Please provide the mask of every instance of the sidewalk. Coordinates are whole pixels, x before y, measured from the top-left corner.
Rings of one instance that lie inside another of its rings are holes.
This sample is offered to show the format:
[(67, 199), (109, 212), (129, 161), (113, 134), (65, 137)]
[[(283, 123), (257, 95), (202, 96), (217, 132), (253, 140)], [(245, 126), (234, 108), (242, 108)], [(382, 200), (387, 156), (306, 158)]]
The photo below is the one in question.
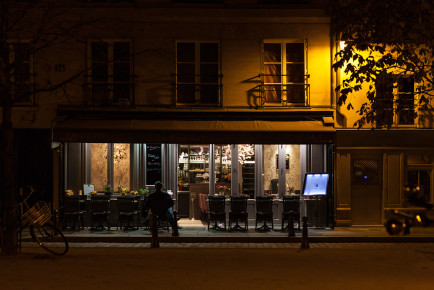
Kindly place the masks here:
[[(173, 237), (171, 231), (159, 230), (159, 241), (166, 243), (287, 243), (289, 242), (300, 243), (302, 238), (302, 231), (295, 230), (295, 237), (288, 237), (288, 233), (280, 231), (280, 224), (275, 225), (275, 231), (259, 232), (254, 230), (254, 224), (249, 224), (249, 230), (246, 232), (234, 231), (236, 232), (207, 230), (207, 225), (203, 225), (200, 221), (183, 219), (179, 221), (180, 228), (178, 237)], [(371, 227), (355, 227), (341, 227), (332, 229), (326, 228), (308, 228), (308, 237), (310, 243), (349, 243), (374, 242), (378, 243), (387, 242), (387, 243), (404, 242), (434, 242), (434, 227), (430, 228), (415, 227), (410, 229), (410, 235), (404, 235), (392, 236), (388, 234), (383, 226)], [(91, 231), (88, 229), (78, 231), (76, 230), (64, 230), (63, 232), (67, 239), (71, 243), (147, 243), (151, 241), (151, 234), (149, 230), (141, 229), (133, 231), (123, 231), (114, 227), (107, 231)]]

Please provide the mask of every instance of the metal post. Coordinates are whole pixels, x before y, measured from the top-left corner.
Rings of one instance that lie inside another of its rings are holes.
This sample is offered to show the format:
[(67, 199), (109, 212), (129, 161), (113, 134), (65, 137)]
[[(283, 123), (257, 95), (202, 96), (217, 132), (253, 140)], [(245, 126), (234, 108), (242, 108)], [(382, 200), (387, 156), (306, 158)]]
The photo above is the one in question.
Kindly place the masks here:
[(294, 215), (293, 211), (290, 211), (290, 215), (288, 229), (288, 237), (295, 237), (294, 222)]
[(173, 217), (172, 232), (172, 236), (177, 236), (175, 237), (179, 236), (178, 230), (177, 219), (177, 211), (173, 211)]
[(152, 235), (151, 244), (151, 248), (159, 248), (158, 233), (158, 216), (151, 213), (151, 231)]
[(305, 215), (302, 219), (303, 225), (302, 233), (302, 237), (301, 248), (310, 248), (308, 240), (308, 236), (307, 223), (308, 219)]
[(403, 231), (404, 236), (405, 235), (410, 234), (410, 224), (409, 224), (410, 222), (407, 216), (405, 219), (404, 233)]

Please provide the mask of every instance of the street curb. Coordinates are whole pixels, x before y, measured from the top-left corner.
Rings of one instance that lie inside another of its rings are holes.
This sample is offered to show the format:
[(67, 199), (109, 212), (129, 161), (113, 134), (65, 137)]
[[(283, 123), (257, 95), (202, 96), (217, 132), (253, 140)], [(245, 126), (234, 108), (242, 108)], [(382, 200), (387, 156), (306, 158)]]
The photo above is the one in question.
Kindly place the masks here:
[[(168, 243), (301, 243), (302, 239), (301, 236), (288, 238), (290, 237), (241, 237), (240, 236), (234, 237), (184, 237), (180, 236), (176, 237), (168, 236), (162, 236), (158, 238), (159, 242)], [(309, 243), (434, 243), (434, 237), (423, 237), (401, 236), (379, 237), (322, 237), (314, 236), (308, 238)], [(69, 243), (150, 243), (152, 238), (151, 236), (143, 236), (139, 237), (66, 237)], [(23, 239), (23, 241), (32, 241), (30, 237), (29, 239)]]

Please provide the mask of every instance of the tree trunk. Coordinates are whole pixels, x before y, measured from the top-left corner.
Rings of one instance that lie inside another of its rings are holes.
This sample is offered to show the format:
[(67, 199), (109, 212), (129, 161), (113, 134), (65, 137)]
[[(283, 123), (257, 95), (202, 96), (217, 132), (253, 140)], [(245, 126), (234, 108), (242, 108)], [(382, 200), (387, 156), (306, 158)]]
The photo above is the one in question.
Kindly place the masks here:
[(14, 133), (12, 123), (12, 119), (11, 112), (13, 107), (9, 104), (3, 104), (2, 108), (3, 110), (3, 121), (1, 125), (1, 136), (0, 165), (1, 170), (0, 175), (1, 187), (0, 189), (2, 197), (3, 206), (2, 210), (3, 214), (2, 225), (4, 232), (1, 248), (1, 255), (13, 255), (17, 253), (18, 249), (16, 221), (17, 217), (14, 210), (16, 204), (15, 183), (15, 172)]

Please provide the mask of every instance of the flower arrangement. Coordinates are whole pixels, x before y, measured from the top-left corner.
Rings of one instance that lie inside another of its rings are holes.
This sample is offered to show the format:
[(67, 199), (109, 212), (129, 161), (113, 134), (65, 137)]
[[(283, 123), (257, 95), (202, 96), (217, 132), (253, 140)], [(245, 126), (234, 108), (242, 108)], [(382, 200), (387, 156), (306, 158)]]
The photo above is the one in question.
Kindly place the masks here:
[(118, 187), (118, 191), (120, 192), (121, 196), (125, 196), (126, 195), (128, 191), (128, 187)]
[(231, 173), (228, 173), (228, 174), (224, 176), (224, 181), (229, 182), (231, 181)]
[(218, 190), (220, 195), (228, 195), (226, 196), (230, 195), (230, 188), (226, 186), (220, 185), (218, 185), (217, 188)]
[(104, 187), (104, 189), (106, 193), (111, 193), (109, 194), (113, 193), (113, 189), (110, 183), (109, 184), (109, 179), (105, 179), (104, 182), (105, 182)]
[(149, 191), (149, 187), (145, 187), (144, 189), (139, 189), (139, 194), (141, 195), (145, 195), (149, 194), (150, 190)]

